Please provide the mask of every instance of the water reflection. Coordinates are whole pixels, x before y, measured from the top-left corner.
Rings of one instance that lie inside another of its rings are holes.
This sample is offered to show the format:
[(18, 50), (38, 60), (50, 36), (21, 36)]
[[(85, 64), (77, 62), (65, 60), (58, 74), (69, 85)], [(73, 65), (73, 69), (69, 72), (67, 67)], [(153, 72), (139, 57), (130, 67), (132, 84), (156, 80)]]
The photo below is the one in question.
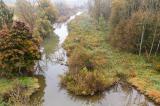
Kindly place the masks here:
[[(78, 104), (75, 106), (156, 106), (155, 104), (148, 99), (142, 94), (141, 94), (136, 90), (132, 87), (126, 83), (121, 82), (114, 85), (114, 86), (107, 90), (106, 91), (105, 93), (94, 95), (96, 96), (90, 96), (86, 97), (80, 96), (76, 96), (70, 93), (67, 93), (67, 97), (71, 99), (68, 100), (72, 101)], [(74, 106), (71, 101), (71, 104), (66, 106)]]
[[(145, 98), (145, 96), (141, 94), (136, 90), (132, 87), (130, 86), (126, 83), (123, 83), (121, 82), (119, 83), (114, 86), (108, 91), (106, 93), (106, 97), (104, 101), (103, 100), (103, 104), (107, 104), (107, 106), (157, 106), (149, 100), (150, 99)], [(98, 104), (97, 106), (99, 106)]]
[(91, 105), (92, 104), (94, 106), (94, 104), (100, 104), (103, 102), (101, 102), (105, 97), (105, 93), (101, 93), (93, 96), (86, 96), (88, 97), (80, 96), (76, 96), (70, 93), (68, 93), (68, 97), (73, 101), (76, 102), (80, 102), (84, 105)]
[(58, 37), (57, 35), (53, 35), (45, 39), (42, 45), (41, 51), (42, 53), (42, 58), (41, 60), (37, 62), (36, 67), (35, 65), (36, 74), (41, 74), (45, 71), (47, 70), (47, 65), (50, 61), (50, 63), (54, 63), (58, 61), (56, 60), (60, 57), (55, 56), (54, 53), (58, 48)]
[(45, 54), (46, 58), (46, 59), (51, 60), (53, 60), (49, 58), (52, 57), (53, 54), (57, 47), (58, 43), (58, 36), (57, 35), (53, 35), (51, 36), (50, 36), (44, 40), (44, 44), (43, 42), (42, 46), (44, 49), (43, 50), (43, 54)]
[(33, 105), (31, 106), (42, 106), (42, 105), (44, 101), (44, 90), (46, 86), (45, 79), (46, 78), (42, 75), (39, 75), (35, 77), (39, 79), (39, 84), (41, 85), (37, 92), (36, 92), (32, 95), (30, 99), (32, 100), (30, 102), (32, 103), (29, 103)]

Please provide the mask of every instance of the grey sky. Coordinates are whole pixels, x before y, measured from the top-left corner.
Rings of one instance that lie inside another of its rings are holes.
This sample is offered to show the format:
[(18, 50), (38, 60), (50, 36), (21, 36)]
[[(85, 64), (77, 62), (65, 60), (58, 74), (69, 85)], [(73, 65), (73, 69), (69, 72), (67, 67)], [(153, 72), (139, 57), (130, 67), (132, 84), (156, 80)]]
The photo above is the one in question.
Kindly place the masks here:
[(13, 3), (17, 0), (2, 0), (6, 3)]
[(53, 0), (56, 1), (62, 1), (63, 3), (63, 1), (69, 4), (77, 4), (78, 5), (83, 4), (87, 2), (87, 0)]
[[(79, 5), (83, 4), (87, 2), (87, 0), (50, 0), (52, 1), (61, 2), (59, 1), (65, 2), (69, 4), (74, 5), (74, 4)], [(16, 2), (16, 0), (4, 0), (6, 4), (7, 3), (12, 4)], [(33, 0), (29, 0), (31, 1)]]

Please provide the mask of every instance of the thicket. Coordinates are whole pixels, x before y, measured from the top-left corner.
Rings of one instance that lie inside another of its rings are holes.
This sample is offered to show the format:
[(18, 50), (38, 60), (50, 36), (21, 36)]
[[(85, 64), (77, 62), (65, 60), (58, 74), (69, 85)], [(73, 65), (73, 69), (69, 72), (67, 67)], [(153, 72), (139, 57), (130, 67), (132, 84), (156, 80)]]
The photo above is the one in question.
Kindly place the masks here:
[(46, 38), (52, 36), (54, 36), (53, 29), (53, 25), (57, 17), (57, 12), (56, 7), (52, 4), (50, 0), (39, 0), (36, 2), (32, 2), (32, 3), (26, 0), (17, 0), (16, 3), (14, 10), (15, 8), (15, 13), (9, 8), (5, 4), (2, 0), (0, 2), (0, 76), (7, 76), (5, 77), (12, 75), (24, 75), (33, 74), (34, 72), (34, 66), (37, 60), (41, 59), (40, 48), (41, 38), (45, 39)]
[[(98, 35), (101, 33), (96, 32), (96, 24), (86, 16), (82, 16), (78, 17), (72, 22), (69, 24), (70, 33), (66, 40), (64, 44), (64, 47), (67, 51), (68, 56), (69, 56), (68, 60), (69, 70), (64, 76), (61, 76), (61, 82), (62, 86), (67, 88), (68, 90), (76, 95), (94, 95), (97, 93), (102, 92), (107, 88), (111, 86), (117, 79), (114, 74), (110, 73), (108, 73), (104, 70), (107, 70), (106, 64), (108, 64), (108, 59), (103, 48), (102, 42), (104, 42), (103, 37), (103, 36)], [(87, 25), (87, 30), (86, 28)]]
[(53, 30), (53, 26), (50, 21), (44, 18), (45, 19), (40, 18), (36, 20), (36, 23), (33, 34), (35, 36), (39, 36), (43, 39), (49, 38), (49, 37), (54, 35)]
[[(3, 106), (12, 106), (10, 105), (21, 106), (39, 105), (37, 99), (35, 104), (31, 103), (29, 103), (30, 101), (30, 97), (34, 91), (35, 92), (39, 87), (39, 85), (37, 79), (33, 77), (28, 77), (31, 76), (35, 73), (35, 65), (37, 61), (41, 59), (40, 46), (41, 42), (41, 38), (45, 39), (46, 38), (52, 36), (50, 35), (54, 36), (53, 31), (53, 25), (56, 19), (56, 13), (57, 15), (56, 9), (49, 0), (38, 0), (38, 3), (34, 4), (34, 2), (30, 2), (27, 0), (16, 0), (16, 3), (14, 7), (14, 10), (12, 10), (2, 1), (4, 0), (0, 0), (0, 78), (0, 82), (2, 86), (0, 88), (1, 89), (0, 94), (0, 105)], [(14, 84), (15, 80), (17, 80), (17, 82), (21, 82), (21, 79), (23, 83)]]
[(0, 15), (1, 13), (0, 20), (0, 24), (1, 28), (0, 33), (0, 66), (1, 76), (14, 75), (14, 74), (19, 75), (33, 74), (34, 72), (34, 68), (35, 62), (41, 58), (40, 49), (41, 38), (43, 38), (44, 39), (53, 35), (54, 37), (53, 30), (53, 25), (52, 25), (55, 21), (57, 17), (56, 15), (57, 13), (56, 8), (51, 4), (50, 0), (39, 0), (36, 2), (38, 5), (35, 4), (25, 0), (18, 0), (16, 1), (15, 10), (15, 14), (6, 6), (2, 0), (1, 0), (0, 9)]
[[(29, 25), (31, 30), (32, 31), (34, 36), (39, 36), (43, 39), (44, 39), (51, 36), (52, 35), (54, 35), (53, 30), (53, 25), (55, 22), (56, 21), (58, 12), (56, 6), (49, 0), (38, 0), (34, 3), (32, 3), (26, 0), (17, 0), (15, 8), (15, 12), (19, 20), (21, 20)], [(37, 2), (37, 6), (36, 4)]]
[(0, 18), (2, 22), (0, 25), (2, 27), (0, 31), (0, 76), (10, 77), (10, 75), (24, 75), (33, 74), (34, 72), (34, 66), (37, 59), (38, 61), (41, 57), (41, 55), (39, 51), (40, 46), (40, 42), (39, 37), (35, 36), (33, 36), (30, 26), (23, 22), (19, 21), (13, 21), (13, 11), (8, 8), (4, 3), (5, 2), (1, 1), (0, 8), (1, 14)]
[(38, 39), (32, 36), (32, 35), (30, 32), (29, 27), (28, 27), (22, 22), (15, 21), (10, 29), (4, 28), (0, 31), (0, 51), (0, 56), (1, 76), (15, 73), (18, 74), (23, 74), (34, 73), (31, 71), (35, 70), (33, 68), (35, 64), (35, 61), (40, 59), (41, 56), (39, 51), (39, 47), (40, 47)]
[[(82, 43), (78, 43), (77, 46), (72, 49), (68, 62), (69, 67), (69, 71), (63, 76), (61, 76), (61, 82), (62, 86), (66, 87), (68, 90), (76, 95), (95, 95), (96, 93), (100, 93), (102, 92), (112, 85), (116, 80), (115, 76), (112, 74), (107, 73), (105, 72), (107, 61), (107, 57), (103, 54), (105, 54), (103, 51), (99, 50), (89, 50), (89, 48), (86, 48)], [(68, 49), (67, 47), (66, 49)], [(88, 45), (89, 47), (89, 44)]]
[(110, 34), (108, 38), (107, 38), (113, 46), (118, 48), (124, 51), (128, 51), (133, 53), (137, 53), (141, 56), (141, 53), (145, 53), (150, 56), (151, 54), (155, 54), (156, 55), (160, 50), (159, 48), (160, 44), (160, 18), (159, 20), (160, 14), (160, 1), (158, 0), (94, 0), (91, 2), (89, 2), (89, 11), (92, 16), (98, 21), (99, 21), (100, 17), (104, 17), (105, 20), (108, 24), (108, 28), (110, 32)]
[(40, 15), (40, 12), (43, 12), (43, 17), (41, 14), (41, 18), (45, 19), (43, 18), (45, 18), (51, 22), (51, 24), (54, 24), (57, 18), (58, 12), (58, 11), (55, 5), (53, 3), (52, 4), (50, 0), (39, 0), (38, 3), (38, 10)]
[(61, 76), (61, 82), (62, 86), (67, 88), (70, 92), (76, 95), (80, 95), (84, 96), (95, 95), (98, 93), (100, 93), (104, 91), (109, 87), (115, 82), (115, 79), (110, 77), (113, 75), (108, 74), (104, 71), (100, 70), (95, 70), (92, 72), (89, 71), (85, 68), (81, 70), (78, 70), (78, 72), (74, 74), (69, 72), (64, 75), (66, 76)]

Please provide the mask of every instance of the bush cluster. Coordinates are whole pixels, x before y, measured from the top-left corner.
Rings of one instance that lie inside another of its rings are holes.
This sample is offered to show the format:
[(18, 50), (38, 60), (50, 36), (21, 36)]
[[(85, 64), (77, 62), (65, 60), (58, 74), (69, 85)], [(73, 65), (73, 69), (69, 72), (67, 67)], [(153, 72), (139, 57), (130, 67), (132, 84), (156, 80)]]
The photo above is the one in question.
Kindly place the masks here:
[(135, 53), (140, 53), (138, 54), (144, 53), (149, 54), (149, 57), (152, 53), (156, 54), (160, 51), (159, 47), (160, 41), (160, 35), (159, 37), (160, 31), (160, 18), (159, 20), (160, 14), (160, 1), (158, 0), (91, 0), (93, 1), (89, 1), (89, 12), (92, 17), (102, 26), (103, 20), (100, 19), (104, 18), (106, 25), (102, 27), (108, 27), (106, 28), (100, 28), (103, 29), (109, 29), (110, 35), (109, 33), (109, 37), (107, 36), (108, 41), (115, 47), (121, 50), (130, 52)]
[(96, 95), (94, 94), (99, 93), (105, 90), (112, 85), (115, 80), (113, 79), (115, 78), (111, 78), (109, 74), (106, 74), (106, 72), (101, 70), (99, 71), (100, 70), (95, 70), (92, 72), (88, 71), (87, 68), (82, 68), (84, 69), (79, 70), (79, 72), (73, 74), (72, 72), (67, 72), (65, 76), (61, 76), (61, 82), (62, 86), (66, 87), (68, 90), (76, 95), (85, 95), (83, 96), (92, 95)]
[(23, 22), (16, 21), (18, 22), (14, 22), (13, 25), (10, 30), (6, 28), (0, 31), (0, 65), (1, 69), (0, 70), (1, 75), (12, 73), (21, 74), (33, 73), (33, 66), (35, 65), (35, 61), (40, 59), (41, 56), (39, 50), (39, 42), (38, 38), (33, 37), (29, 30), (29, 26), (28, 28)]
[[(74, 21), (70, 23), (69, 27), (73, 29), (70, 30), (70, 34), (65, 42), (64, 47), (69, 55), (68, 63), (69, 67), (69, 71), (63, 76), (61, 76), (61, 84), (65, 87), (71, 92), (77, 95), (94, 95), (99, 92), (103, 92), (106, 88), (110, 87), (116, 80), (116, 79), (115, 75), (106, 72), (107, 70), (108, 59), (105, 51), (103, 48), (102, 42), (106, 41), (101, 39), (104, 37), (99, 35), (100, 34), (94, 31), (97, 31), (92, 22), (89, 17), (83, 16), (79, 16), (81, 17), (77, 17)], [(85, 29), (86, 26), (90, 26), (90, 29)], [(85, 23), (85, 25), (83, 24), (81, 23)]]
[[(134, 13), (133, 13), (131, 17), (130, 18), (119, 22), (117, 25), (110, 34), (109, 39), (111, 43), (113, 46), (118, 48), (124, 51), (130, 51), (128, 52), (138, 53), (139, 51), (141, 40), (143, 40), (142, 45), (142, 52), (146, 52), (149, 53), (153, 42), (153, 46), (152, 51), (156, 51), (157, 49), (157, 44), (158, 46), (160, 35), (159, 37), (160, 29), (160, 28), (157, 23), (158, 21), (158, 15), (147, 11), (146, 12), (138, 11)], [(142, 35), (144, 33), (143, 37), (142, 39)], [(147, 17), (149, 18), (146, 18)]]
[(93, 50), (95, 51), (89, 50), (87, 49), (80, 44), (79, 46), (75, 47), (71, 54), (71, 55), (68, 61), (69, 63), (70, 70), (77, 71), (75, 70), (80, 70), (84, 68), (87, 68), (88, 71), (94, 71), (96, 69), (100, 69), (105, 68), (105, 67), (107, 63), (107, 57), (103, 54), (106, 52), (99, 50)]

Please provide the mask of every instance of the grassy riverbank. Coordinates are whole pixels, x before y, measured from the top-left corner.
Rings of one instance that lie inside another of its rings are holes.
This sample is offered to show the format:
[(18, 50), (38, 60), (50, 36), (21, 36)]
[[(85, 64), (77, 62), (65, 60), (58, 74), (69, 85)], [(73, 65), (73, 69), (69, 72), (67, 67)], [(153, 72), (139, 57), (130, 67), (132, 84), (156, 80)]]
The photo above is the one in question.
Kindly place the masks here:
[[(101, 27), (94, 22), (89, 16), (83, 14), (83, 15), (78, 17), (73, 21), (69, 24), (69, 27), (70, 33), (68, 37), (65, 42), (64, 47), (66, 49), (69, 56), (69, 60), (68, 62), (70, 70), (66, 75), (62, 77), (62, 82), (65, 87), (70, 91), (76, 94), (80, 95), (84, 95), (84, 91), (88, 88), (83, 87), (83, 85), (92, 83), (97, 84), (93, 81), (94, 77), (92, 80), (87, 80), (88, 76), (86, 75), (82, 75), (81, 77), (81, 73), (86, 72), (85, 74), (97, 73), (101, 73), (103, 72), (102, 76), (100, 75), (99, 77), (95, 77), (95, 80), (97, 80), (100, 78), (105, 77), (104, 80), (99, 80), (100, 82), (105, 80), (106, 84), (101, 84), (104, 85), (106, 89), (107, 88), (119, 79), (121, 78), (126, 81), (133, 85), (139, 90), (156, 102), (160, 104), (160, 73), (155, 70), (151, 62), (146, 61), (145, 57), (119, 51), (109, 45), (108, 41), (105, 40), (108, 35), (107, 36), (107, 31), (102, 30), (100, 29)], [(81, 71), (82, 68), (87, 66), (86, 65), (87, 63), (81, 64), (85, 61), (89, 61), (89, 65), (91, 65), (94, 70), (99, 70), (98, 72), (94, 71)], [(77, 76), (74, 77), (75, 73), (73, 72), (78, 71), (73, 68), (74, 67), (78, 67), (79, 71)], [(95, 86), (90, 86), (89, 90), (93, 90)], [(83, 59), (83, 56), (89, 59)], [(104, 73), (109, 76), (104, 76), (103, 77)], [(77, 61), (82, 61), (78, 63)], [(80, 88), (83, 89), (83, 90), (80, 90)], [(71, 62), (74, 61), (75, 63)], [(78, 65), (83, 64), (80, 66)], [(103, 88), (102, 91), (104, 90)], [(78, 92), (81, 91), (83, 92)]]
[[(11, 79), (1, 78), (0, 81), (0, 106), (5, 106), (7, 103), (7, 106), (12, 104), (8, 103), (11, 101), (14, 102), (11, 100), (19, 99), (17, 98), (21, 95), (27, 96), (25, 97), (30, 97), (32, 94), (33, 93), (39, 88), (38, 79), (31, 77), (21, 77), (17, 78), (13, 78)], [(24, 87), (22, 91), (23, 92), (19, 92), (22, 90), (21, 89), (20, 87)], [(12, 93), (14, 93), (14, 97), (11, 96), (13, 96)], [(19, 96), (19, 93), (23, 93), (21, 94)], [(22, 102), (24, 101), (16, 100)], [(8, 100), (9, 98), (9, 102)], [(4, 100), (5, 99), (7, 100)]]
[(108, 72), (107, 74), (106, 70), (110, 71), (109, 70), (106, 64), (110, 64), (107, 57), (106, 53), (106, 49), (104, 49), (104, 47), (103, 43), (105, 43), (105, 39), (103, 38), (104, 33), (96, 30), (95, 23), (89, 17), (85, 15), (86, 16), (81, 16), (77, 18), (69, 24), (69, 31), (70, 33), (68, 37), (65, 42), (64, 47), (67, 51), (67, 53), (69, 57), (68, 61), (69, 67), (69, 72), (66, 73), (66, 75), (62, 76), (62, 85), (66, 87), (70, 92), (72, 92), (77, 95), (93, 95), (98, 92), (101, 92), (105, 90), (118, 80), (115, 73)]
[(105, 41), (103, 37), (104, 33), (100, 31), (96, 31), (95, 23), (87, 16), (81, 16), (72, 21), (69, 25), (69, 29), (70, 33), (68, 37), (65, 42), (64, 47), (67, 51), (67, 53), (69, 56), (68, 65), (69, 63), (69, 72), (67, 72), (65, 76), (62, 77), (62, 85), (63, 85), (71, 92), (72, 92), (77, 95), (93, 95), (96, 93), (101, 92), (108, 88), (109, 87), (118, 80), (115, 73), (107, 73), (104, 71), (108, 70), (108, 60), (107, 56), (102, 54), (106, 54), (106, 50), (104, 48), (102, 43), (106, 42)]

